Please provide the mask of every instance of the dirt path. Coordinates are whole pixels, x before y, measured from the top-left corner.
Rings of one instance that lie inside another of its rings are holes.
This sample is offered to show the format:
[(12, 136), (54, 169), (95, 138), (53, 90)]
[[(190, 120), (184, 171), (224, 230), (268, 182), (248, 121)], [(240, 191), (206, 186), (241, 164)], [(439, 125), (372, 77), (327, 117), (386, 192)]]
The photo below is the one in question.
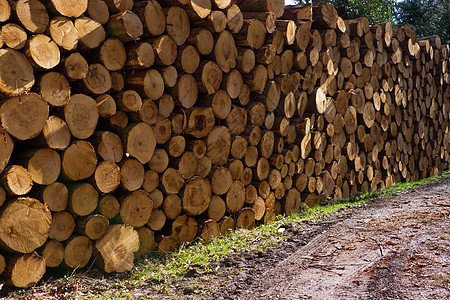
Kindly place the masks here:
[(245, 262), (236, 258), (230, 263), (240, 268), (238, 273), (229, 277), (226, 282), (222, 281), (221, 288), (212, 292), (214, 299), (450, 299), (450, 184), (448, 180), (417, 190), (409, 191), (399, 196), (377, 199), (368, 203), (364, 209), (359, 209), (351, 213), (349, 218), (336, 221), (330, 226), (323, 225), (308, 237), (306, 245), (299, 245), (291, 255), (286, 254), (290, 249), (286, 249), (285, 258), (278, 261), (262, 262), (249, 254)]

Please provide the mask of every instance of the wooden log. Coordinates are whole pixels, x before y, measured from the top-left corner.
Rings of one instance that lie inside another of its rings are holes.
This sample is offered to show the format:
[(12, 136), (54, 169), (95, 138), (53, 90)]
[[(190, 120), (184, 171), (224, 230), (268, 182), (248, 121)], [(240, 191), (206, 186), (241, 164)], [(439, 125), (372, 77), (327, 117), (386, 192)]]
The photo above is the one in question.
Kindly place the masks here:
[(49, 108), (47, 103), (38, 95), (34, 93), (30, 93), (21, 97), (13, 97), (2, 103), (0, 110), (0, 119), (5, 129), (13, 136), (20, 140), (27, 140), (36, 137), (42, 130), (48, 117), (48, 112)]
[(83, 16), (75, 19), (74, 25), (78, 34), (78, 38), (79, 46), (82, 46), (82, 49), (94, 49), (98, 47), (105, 39), (106, 33), (102, 25), (96, 21), (87, 17)]
[(2, 43), (8, 47), (12, 49), (19, 50), (26, 46), (27, 38), (27, 34), (25, 30), (20, 26), (16, 24), (12, 23), (4, 24), (1, 28), (0, 33), (2, 37)]
[(69, 237), (70, 238), (75, 228), (75, 222), (74, 218), (71, 213), (66, 211), (56, 212), (58, 213), (53, 214), (52, 219), (52, 223), (48, 235), (50, 239), (60, 242), (66, 241)]
[(211, 183), (205, 179), (197, 178), (188, 182), (184, 190), (182, 202), (184, 211), (189, 215), (192, 216), (200, 215), (208, 209), (211, 199)]
[(144, 35), (149, 34), (152, 36), (156, 36), (161, 35), (164, 31), (166, 27), (166, 17), (163, 9), (158, 1), (152, 0), (150, 1), (135, 2), (134, 5), (133, 11), (139, 16), (143, 23), (145, 28)]
[(148, 124), (141, 122), (128, 125), (121, 133), (124, 143), (124, 149), (130, 156), (134, 157), (139, 160), (143, 164), (148, 162), (152, 158), (156, 144), (156, 136), (152, 128)]
[(225, 30), (221, 32), (216, 42), (214, 50), (215, 61), (221, 68), (225, 73), (227, 73), (236, 66), (236, 60), (238, 53), (233, 36), (229, 31)]
[(49, 25), (49, 30), (51, 38), (55, 41), (57, 45), (63, 49), (68, 51), (72, 51), (76, 49), (78, 45), (78, 33), (73, 23), (70, 19), (65, 17), (60, 16), (52, 19)]
[(59, 182), (54, 182), (52, 184), (38, 188), (36, 198), (40, 200), (47, 205), (48, 209), (53, 212), (59, 212), (65, 210), (67, 207), (68, 202), (69, 194), (67, 187), (63, 183)]
[(10, 96), (16, 96), (21, 95), (29, 91), (34, 84), (35, 81), (32, 67), (24, 55), (12, 49), (0, 49), (0, 71), (1, 75), (0, 86), (0, 93)]
[(132, 226), (118, 224), (110, 226), (110, 227), (105, 235), (95, 243), (95, 247), (99, 254), (100, 259), (99, 263), (101, 268), (106, 272), (124, 272), (133, 268), (134, 253), (139, 250), (139, 235), (136, 230), (134, 230)]
[(219, 237), (220, 233), (219, 225), (218, 224), (216, 220), (209, 219), (205, 221), (204, 221), (202, 225), (200, 226), (198, 234), (201, 239), (206, 242), (208, 242)]
[(136, 228), (144, 226), (148, 221), (151, 215), (153, 207), (153, 202), (149, 195), (146, 192), (139, 190), (130, 193), (125, 197), (121, 200), (120, 216), (123, 223), (124, 224), (130, 225)]
[[(167, 23), (166, 30), (167, 34), (173, 39), (178, 46), (183, 45), (188, 38), (190, 34), (190, 27), (188, 14), (186, 12), (183, 8), (176, 6), (172, 6), (166, 9), (166, 25)], [(201, 15), (205, 18), (206, 16)]]
[(71, 97), (71, 101), (64, 106), (64, 111), (65, 119), (70, 130), (73, 136), (80, 139), (84, 139), (90, 137), (93, 133), (97, 125), (99, 113), (95, 100), (88, 96), (82, 94), (78, 94)]
[[(1, 232), (0, 237), (1, 247), (5, 250), (22, 253), (30, 253), (44, 244), (47, 239), (50, 228), (51, 220), (51, 216), (50, 212), (45, 205), (41, 204), (37, 199), (23, 197), (12, 200), (5, 205), (0, 215)], [(16, 220), (22, 220), (19, 222)]]
[(69, 80), (78, 80), (82, 79), (86, 77), (89, 71), (89, 67), (87, 62), (81, 54), (77, 52), (73, 52), (75, 53), (72, 53), (62, 60), (61, 65), (64, 65), (64, 71)]
[[(166, 222), (166, 216), (164, 212), (160, 209), (154, 209), (148, 222), (147, 225), (151, 230), (156, 231), (160, 231), (164, 226)], [(181, 208), (180, 211), (181, 213)]]
[(197, 234), (198, 229), (198, 225), (195, 219), (185, 214), (183, 214), (175, 219), (172, 225), (172, 232), (171, 236), (178, 242), (192, 242)]
[(156, 246), (155, 241), (154, 232), (148, 228), (144, 227), (142, 227), (136, 230), (139, 236), (139, 249), (134, 253), (134, 257), (137, 258), (150, 253), (152, 251), (153, 251)]
[(236, 222), (236, 226), (237, 228), (241, 228), (250, 229), (255, 226), (255, 211), (252, 209), (254, 208), (247, 207), (240, 209)]
[(109, 20), (105, 25), (105, 31), (111, 36), (116, 37), (123, 42), (127, 42), (137, 40), (142, 36), (144, 27), (140, 18), (133, 12), (129, 10), (124, 11), (111, 16)]
[(89, 239), (93, 240), (97, 240), (101, 238), (107, 231), (109, 226), (109, 222), (107, 218), (100, 214), (94, 214), (82, 218), (77, 221), (76, 228), (77, 232), (88, 237)]
[(3, 275), (5, 279), (5, 283), (8, 285), (20, 288), (27, 288), (32, 286), (38, 282), (44, 275), (46, 271), (46, 263), (44, 258), (34, 253), (33, 254), (15, 255), (9, 258)]
[(11, 9), (10, 5), (7, 0), (4, 0), (0, 1), (0, 12), (1, 10), (0, 17), (0, 23), (6, 22), (10, 17), (11, 15)]
[(8, 195), (13, 195), (17, 196), (26, 194), (32, 189), (33, 183), (31, 175), (29, 171), (23, 167), (19, 165), (8, 165), (4, 170), (0, 178), (0, 183), (4, 186), (5, 190)]
[(94, 148), (89, 142), (83, 141), (74, 141), (64, 152), (62, 158), (62, 171), (66, 179), (75, 181), (88, 178), (94, 173), (97, 163), (97, 159)]
[(44, 246), (40, 249), (39, 254), (45, 259), (45, 263), (47, 268), (54, 268), (59, 266), (62, 262), (64, 258), (64, 247), (61, 243), (54, 240), (48, 240)]
[(115, 196), (111, 194), (101, 196), (98, 204), (97, 211), (104, 216), (109, 219), (112, 219), (116, 217), (119, 212), (120, 206), (119, 202)]
[(109, 19), (110, 15), (109, 11), (108, 6), (105, 1), (99, 0), (88, 0), (88, 7), (86, 12), (89, 17), (103, 25), (104, 24), (106, 24)]
[(0, 130), (0, 172), (2, 172), (7, 165), (12, 154), (14, 147), (14, 143), (12, 139), (8, 133), (4, 130)]
[(190, 36), (186, 42), (187, 43), (196, 47), (197, 51), (202, 55), (209, 55), (212, 51), (214, 47), (214, 38), (212, 34), (209, 30), (201, 28), (193, 28), (192, 27)]
[(284, 11), (284, 1), (264, 0), (243, 1), (239, 0), (234, 0), (236, 1), (232, 1), (232, 3), (236, 3), (241, 9), (242, 10), (248, 12), (271, 12), (275, 14), (276, 18), (280, 18), (283, 15)]

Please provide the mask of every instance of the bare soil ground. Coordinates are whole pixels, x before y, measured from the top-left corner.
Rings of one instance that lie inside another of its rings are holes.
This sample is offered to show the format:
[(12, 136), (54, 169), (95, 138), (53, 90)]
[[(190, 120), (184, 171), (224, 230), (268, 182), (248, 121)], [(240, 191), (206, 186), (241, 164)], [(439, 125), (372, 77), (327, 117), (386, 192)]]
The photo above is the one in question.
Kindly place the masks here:
[[(106, 290), (125, 290), (124, 298), (181, 299), (391, 299), (450, 299), (450, 179), (444, 179), (440, 182), (417, 189), (403, 191), (400, 195), (375, 199), (362, 206), (342, 209), (338, 213), (316, 222), (305, 222), (292, 224), (283, 228), (289, 236), (286, 240), (263, 250), (243, 252), (227, 256), (224, 260), (210, 265), (210, 270), (194, 269), (172, 285), (162, 287), (153, 281), (138, 286), (120, 285), (120, 276), (106, 275), (94, 272), (90, 280), (69, 280), (63, 284), (49, 281), (20, 294), (22, 298), (71, 299), (79, 295), (78, 291), (91, 285), (91, 289)], [(11, 297), (14, 291), (3, 289), (0, 296)]]

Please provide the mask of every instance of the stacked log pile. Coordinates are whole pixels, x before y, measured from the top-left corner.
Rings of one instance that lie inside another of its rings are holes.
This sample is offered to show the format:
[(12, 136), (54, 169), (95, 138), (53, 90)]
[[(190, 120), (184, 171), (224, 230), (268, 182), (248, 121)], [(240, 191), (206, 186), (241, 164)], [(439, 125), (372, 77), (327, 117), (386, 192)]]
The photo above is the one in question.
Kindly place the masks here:
[(46, 269), (56, 267), (81, 268), (93, 261), (106, 272), (121, 272), (131, 269), (135, 258), (155, 250), (170, 251), (197, 238), (208, 241), (236, 227), (249, 228), (257, 222), (273, 222), (277, 214), (297, 212), (302, 202), (312, 207), (325, 199), (347, 198), (361, 192), (387, 187), (401, 181), (410, 181), (436, 174), (448, 165), (450, 76), (449, 45), (442, 45), (438, 36), (419, 38), (409, 26), (394, 28), (388, 23), (370, 25), (366, 18), (342, 20), (331, 5), (285, 7), (282, 0), (153, 0), (143, 1), (123, 0), (21, 0), (14, 2), (0, 0), (0, 255), (0, 271), (6, 284), (27, 288), (41, 279)]

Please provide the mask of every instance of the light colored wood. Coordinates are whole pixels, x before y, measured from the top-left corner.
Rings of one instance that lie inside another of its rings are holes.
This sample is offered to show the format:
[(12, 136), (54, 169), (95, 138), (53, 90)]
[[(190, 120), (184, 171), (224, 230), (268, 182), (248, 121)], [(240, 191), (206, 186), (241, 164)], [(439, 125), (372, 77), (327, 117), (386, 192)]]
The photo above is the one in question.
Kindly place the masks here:
[(200, 214), (204, 212), (208, 209), (211, 199), (211, 183), (205, 179), (197, 178), (188, 182), (185, 188), (182, 201), (183, 205), (183, 209), (187, 214), (191, 216), (195, 216)]
[[(0, 93), (10, 96), (16, 96), (21, 95), (29, 91), (34, 84), (35, 81), (32, 67), (24, 55), (12, 49), (0, 49)], [(20, 65), (20, 68), (16, 67)]]
[(109, 35), (114, 36), (121, 40), (122, 42), (126, 42), (138, 40), (143, 33), (144, 27), (140, 18), (133, 12), (129, 10), (126, 10), (111, 16), (109, 20), (105, 25), (105, 30)]
[(3, 207), (0, 216), (0, 244), (3, 249), (20, 253), (30, 253), (44, 244), (47, 239), (51, 223), (51, 215), (47, 207), (37, 200), (32, 198), (22, 197), (10, 201)]
[(75, 228), (75, 222), (74, 217), (68, 211), (57, 212), (57, 213), (53, 214), (52, 218), (52, 222), (49, 233), (49, 238), (54, 240), (60, 242), (66, 241), (72, 234)]
[(14, 143), (12, 139), (8, 133), (4, 130), (0, 130), (0, 172), (2, 172), (7, 165), (12, 154), (14, 147)]
[(185, 214), (183, 214), (175, 219), (172, 225), (172, 232), (171, 236), (177, 241), (181, 243), (184, 242), (192, 242), (197, 234), (198, 225), (195, 219)]
[(97, 163), (97, 159), (94, 148), (89, 142), (85, 141), (75, 141), (65, 150), (62, 156), (62, 171), (67, 179), (75, 181), (85, 179), (89, 177), (94, 173)]
[(28, 288), (32, 286), (38, 282), (44, 275), (46, 271), (46, 263), (44, 258), (34, 253), (33, 254), (15, 255), (9, 258), (7, 264), (5, 271), (3, 275), (5, 278), (5, 284), (12, 286), (19, 288)]
[(140, 244), (139, 248), (134, 254), (135, 258), (138, 258), (144, 255), (148, 254), (155, 249), (156, 246), (155, 241), (154, 232), (148, 228), (144, 227), (142, 227), (136, 230), (139, 236), (139, 244)]
[(64, 247), (61, 243), (54, 240), (48, 240), (45, 245), (41, 248), (40, 253), (40, 254), (45, 260), (46, 266), (47, 268), (51, 268), (58, 267), (62, 262), (64, 258)]
[(63, 183), (59, 182), (54, 182), (52, 184), (38, 188), (37, 194), (37, 198), (47, 205), (48, 209), (53, 212), (57, 212), (64, 211), (67, 207), (68, 200), (69, 194), (67, 187)]
[(76, 94), (71, 97), (69, 102), (64, 106), (64, 111), (65, 119), (70, 130), (72, 135), (77, 138), (81, 139), (85, 139), (91, 136), (96, 128), (99, 116), (99, 111), (96, 104), (96, 101), (90, 97), (83, 94)]
[(32, 189), (33, 183), (31, 175), (29, 171), (25, 168), (19, 165), (8, 165), (3, 171), (0, 177), (0, 182), (5, 189), (8, 195), (12, 195), (16, 196), (25, 195)]
[(98, 22), (88, 17), (83, 16), (75, 19), (74, 25), (78, 34), (78, 39), (79, 45), (86, 49), (94, 49), (98, 47), (105, 39), (106, 33), (102, 25)]
[(2, 43), (3, 43), (8, 47), (12, 49), (19, 50), (23, 48), (26, 44), (27, 40), (27, 34), (25, 30), (20, 26), (14, 23), (10, 23), (3, 25), (0, 30), (0, 33), (2, 37)]
[(139, 250), (139, 233), (130, 226), (119, 224), (111, 226), (103, 237), (94, 244), (101, 258), (99, 263), (102, 269), (109, 273), (112, 272), (124, 272), (133, 268), (134, 253)]
[(143, 164), (147, 163), (152, 158), (156, 145), (156, 136), (151, 126), (142, 122), (129, 124), (121, 133), (123, 138), (124, 146), (124, 151), (131, 156), (136, 158)]
[(136, 228), (144, 226), (148, 221), (151, 215), (153, 207), (153, 202), (149, 195), (145, 191), (137, 190), (130, 193), (121, 200), (120, 215), (121, 219), (124, 224), (130, 225)]

